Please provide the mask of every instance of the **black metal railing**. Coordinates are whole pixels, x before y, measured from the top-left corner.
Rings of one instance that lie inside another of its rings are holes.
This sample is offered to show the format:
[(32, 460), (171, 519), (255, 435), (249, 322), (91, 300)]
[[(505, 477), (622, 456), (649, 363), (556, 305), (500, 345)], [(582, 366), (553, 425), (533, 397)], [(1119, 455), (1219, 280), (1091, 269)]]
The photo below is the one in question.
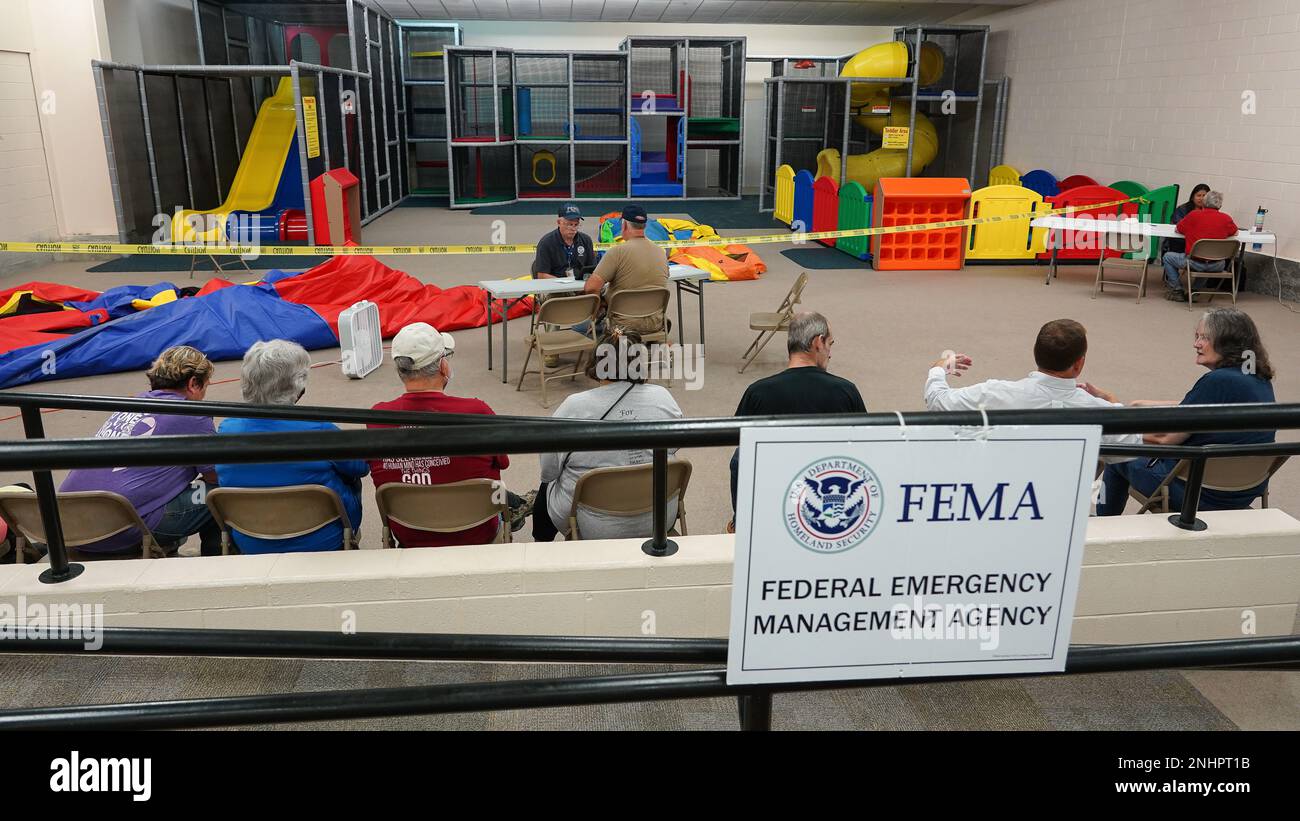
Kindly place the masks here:
[[(85, 567), (67, 562), (51, 471), (56, 469), (292, 461), (304, 459), (372, 459), (393, 456), (446, 456), (638, 448), (653, 451), (654, 533), (642, 549), (653, 556), (670, 556), (676, 547), (667, 537), (667, 450), (673, 447), (737, 446), (742, 428), (852, 426), (897, 427), (900, 421), (895, 413), (705, 418), (630, 423), (529, 417), (410, 413), (325, 407), (278, 406), (0, 392), (0, 406), (20, 407), (27, 440), (0, 444), (0, 470), (32, 471), (48, 543), (50, 567), (40, 578), (52, 584), (76, 577)], [(1259, 431), (1300, 428), (1300, 404), (1261, 404), (1115, 408), (916, 412), (905, 414), (906, 425), (948, 425), (977, 428), (986, 425), (1100, 425), (1105, 433)], [(186, 415), (275, 418), (404, 426), (384, 429), (263, 433), (234, 436), (187, 436), (45, 440), (41, 411), (47, 408), (110, 411), (131, 410)], [(1103, 445), (1102, 454), (1192, 459), (1181, 512), (1169, 518), (1172, 524), (1189, 529), (1204, 528), (1197, 515), (1206, 459), (1230, 456), (1300, 454), (1300, 441), (1262, 444), (1187, 446)]]
[[(724, 669), (709, 669), (511, 681), (36, 708), (0, 711), (0, 729), (160, 729), (441, 714), (715, 697), (737, 697), (742, 730), (770, 730), (774, 692), (897, 686), (966, 680), (1052, 676), (1058, 673), (1006, 674), (728, 686)], [(101, 628), (101, 647), (88, 651), (82, 638), (14, 638), (0, 642), (0, 652), (135, 655), (521, 662), (723, 664), (729, 643), (724, 639), (606, 638), (547, 636), (355, 634), (279, 631)], [(1293, 669), (1300, 664), (1300, 636), (1121, 646), (1071, 646), (1064, 674), (1217, 667), (1241, 670)]]

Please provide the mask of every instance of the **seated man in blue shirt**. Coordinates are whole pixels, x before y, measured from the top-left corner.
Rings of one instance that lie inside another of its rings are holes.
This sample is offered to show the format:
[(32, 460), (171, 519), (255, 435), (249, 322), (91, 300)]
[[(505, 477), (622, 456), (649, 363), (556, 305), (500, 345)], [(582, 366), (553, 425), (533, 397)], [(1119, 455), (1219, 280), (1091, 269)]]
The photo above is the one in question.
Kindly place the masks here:
[[(1131, 406), (1266, 403), (1275, 402), (1272, 380), (1274, 373), (1255, 324), (1247, 314), (1235, 308), (1219, 308), (1208, 311), (1196, 327), (1194, 343), (1197, 364), (1210, 369), (1195, 384), (1181, 402), (1141, 400), (1130, 401)], [(1149, 496), (1175, 467), (1177, 459), (1136, 460), (1108, 465), (1103, 475), (1104, 493), (1097, 507), (1098, 516), (1121, 515), (1128, 501), (1130, 486)], [(1237, 431), (1227, 432), (1147, 434), (1144, 438), (1146, 444), (1185, 445), (1269, 443), (1275, 440), (1275, 431)], [(1267, 489), (1267, 482), (1243, 491), (1202, 490), (1198, 510), (1245, 509)], [(1186, 483), (1175, 479), (1168, 486), (1171, 509), (1182, 509)]]

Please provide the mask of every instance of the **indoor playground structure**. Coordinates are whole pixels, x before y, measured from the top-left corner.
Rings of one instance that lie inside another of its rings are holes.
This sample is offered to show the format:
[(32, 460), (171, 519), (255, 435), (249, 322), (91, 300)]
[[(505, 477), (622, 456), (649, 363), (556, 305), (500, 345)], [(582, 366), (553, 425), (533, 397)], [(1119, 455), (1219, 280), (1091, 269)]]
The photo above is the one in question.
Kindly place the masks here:
[(619, 50), (562, 52), (464, 46), (445, 47), (447, 85), (450, 207), (508, 203), (523, 199), (624, 198), (740, 198), (741, 186), (744, 39), (637, 37), (624, 39)]
[[(965, 217), (978, 162), (994, 163), (1000, 150), (1005, 98), (1000, 89), (995, 98), (992, 151), (981, 156), (980, 124), (985, 93), (984, 60), (987, 26), (956, 26), (936, 28), (896, 28), (895, 39), (842, 58), (773, 59), (773, 77), (766, 81), (765, 179), (760, 188), (760, 210), (772, 209), (775, 218), (798, 231), (828, 231), (934, 222)], [(873, 260), (877, 268), (960, 268), (963, 261), (964, 229), (828, 239), (822, 242), (861, 260)], [(934, 117), (943, 117), (949, 149), (945, 154)], [(955, 144), (969, 146), (969, 156), (958, 157)], [(959, 123), (966, 135), (956, 134)], [(930, 115), (919, 109), (930, 105)]]
[(418, 189), (446, 189), (447, 166), (443, 48), (460, 41), (459, 26), (415, 21), (401, 26), (372, 5), (339, 0), (311, 3), (248, 4), (229, 0), (197, 0), (194, 13), (200, 64), (185, 66), (134, 65), (98, 61), (93, 63), (121, 242), (140, 243), (156, 239), (159, 214), (169, 216), (171, 240), (189, 242), (287, 242), (347, 244), (360, 242), (361, 227)]

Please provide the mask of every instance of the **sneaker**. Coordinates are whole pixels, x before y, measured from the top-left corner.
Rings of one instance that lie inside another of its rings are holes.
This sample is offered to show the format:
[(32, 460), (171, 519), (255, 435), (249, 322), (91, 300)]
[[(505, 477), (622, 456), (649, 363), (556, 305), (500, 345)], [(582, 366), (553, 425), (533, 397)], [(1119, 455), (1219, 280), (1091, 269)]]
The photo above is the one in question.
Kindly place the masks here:
[(1187, 299), (1186, 293), (1182, 290), (1176, 289), (1166, 289), (1165, 298), (1170, 301), (1182, 302), (1186, 303)]
[(511, 528), (512, 533), (517, 532), (524, 526), (528, 517), (532, 514), (537, 493), (535, 489), (523, 495), (521, 503), (517, 506), (509, 509)]

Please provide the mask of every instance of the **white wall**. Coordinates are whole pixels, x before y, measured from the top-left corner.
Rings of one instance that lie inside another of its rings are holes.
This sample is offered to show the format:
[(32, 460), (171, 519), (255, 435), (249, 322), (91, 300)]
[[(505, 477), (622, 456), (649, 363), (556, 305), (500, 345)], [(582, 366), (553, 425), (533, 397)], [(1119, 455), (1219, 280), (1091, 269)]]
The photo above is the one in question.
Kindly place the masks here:
[(106, 54), (107, 34), (100, 0), (5, 0), (0, 3), (0, 50), (28, 53), (38, 100), (50, 101), (41, 109), (40, 121), (59, 234), (65, 237), (80, 235), (103, 237), (117, 234), (98, 105), (90, 62)]
[[(1298, 0), (1041, 0), (1029, 6), (974, 20), (992, 26), (989, 73), (1011, 76), (1008, 125), (1004, 161), (1022, 171), (1042, 167), (1060, 176), (1082, 172), (1105, 184), (1128, 178), (1153, 186), (1178, 182), (1185, 193), (1199, 181), (1225, 193), (1225, 209), (1242, 227), (1252, 225), (1257, 205), (1269, 209), (1266, 226), (1280, 235), (1279, 256), (1300, 260), (1300, 20)], [(1254, 95), (1255, 113), (1243, 113), (1243, 94)]]
[(177, 65), (193, 65), (199, 62), (196, 28), (191, 0), (102, 0), (106, 17), (111, 59), (117, 62), (136, 64)]
[[(746, 37), (748, 55), (838, 56), (855, 52), (893, 37), (892, 28), (882, 27), (678, 24), (617, 22), (600, 23), (469, 21), (461, 23), (465, 45), (491, 45), (515, 48), (579, 50), (598, 49), (616, 50), (623, 39), (630, 35), (656, 35), (700, 37)], [(744, 188), (747, 193), (757, 192), (762, 162), (764, 99), (763, 80), (770, 75), (764, 65), (747, 64), (744, 112)]]

